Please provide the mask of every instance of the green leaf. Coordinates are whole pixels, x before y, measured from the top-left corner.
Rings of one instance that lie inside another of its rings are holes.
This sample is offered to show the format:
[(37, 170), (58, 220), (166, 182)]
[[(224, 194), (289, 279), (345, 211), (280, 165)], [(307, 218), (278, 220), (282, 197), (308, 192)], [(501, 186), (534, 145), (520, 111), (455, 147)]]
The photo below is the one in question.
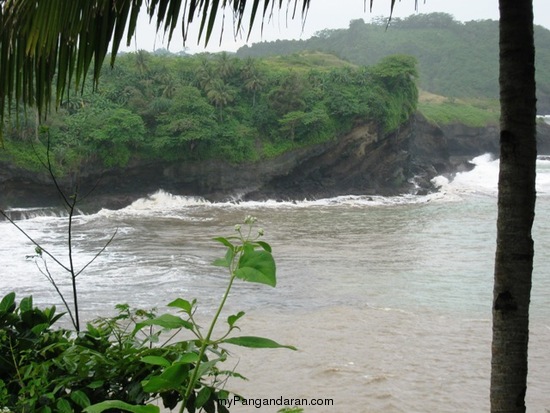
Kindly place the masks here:
[(75, 390), (77, 391), (73, 391), (70, 395), (71, 400), (72, 400), (78, 405), (81, 407), (85, 408), (89, 406), (91, 402), (90, 401), (88, 397), (84, 392), (80, 390)]
[(212, 388), (208, 387), (203, 387), (198, 393), (195, 402), (195, 407), (197, 408), (201, 408), (209, 399), (212, 393)]
[(15, 304), (15, 299), (16, 295), (15, 292), (10, 292), (10, 293), (3, 297), (2, 301), (0, 303), (0, 312), (6, 313), (9, 312), (13, 311), (13, 308)]
[(50, 325), (49, 323), (42, 323), (37, 325), (36, 325), (30, 330), (36, 335), (38, 335), (44, 331), (47, 330)]
[(282, 345), (270, 339), (260, 337), (250, 336), (242, 336), (238, 337), (227, 338), (221, 342), (225, 343), (232, 344), (244, 347), (253, 348), (287, 348), (293, 350), (297, 350), (296, 347), (287, 345)]
[(262, 241), (258, 241), (257, 244), (263, 248), (266, 251), (270, 253), (272, 252), (271, 246), (267, 243)]
[(235, 253), (233, 249), (229, 248), (228, 249), (224, 257), (225, 258), (220, 258), (215, 260), (212, 264), (212, 265), (226, 268), (229, 268), (231, 265), (235, 256)]
[(73, 409), (71, 407), (70, 403), (65, 399), (58, 399), (57, 403), (56, 404), (57, 410), (61, 413), (73, 413)]
[(276, 265), (271, 253), (264, 251), (255, 251), (247, 248), (239, 261), (239, 267), (235, 272), (235, 276), (246, 281), (264, 284), (274, 287), (276, 286)]
[(246, 312), (241, 311), (238, 314), (234, 315), (230, 315), (227, 320), (228, 323), (230, 327), (233, 327), (236, 321), (246, 314), (244, 313)]
[(92, 389), (96, 389), (103, 386), (104, 385), (104, 381), (102, 380), (96, 380), (98, 381), (94, 381), (87, 385), (88, 388)]
[(32, 309), (33, 303), (32, 296), (30, 296), (22, 299), (20, 303), (20, 309), (22, 313), (24, 312), (31, 311)]
[(156, 365), (161, 366), (168, 367), (171, 365), (170, 361), (163, 357), (159, 356), (146, 356), (142, 358), (141, 357), (141, 361), (148, 364)]
[(171, 390), (178, 387), (181, 382), (176, 384), (176, 383), (167, 379), (163, 378), (159, 376), (155, 376), (141, 382), (144, 391), (149, 393), (153, 393), (166, 391)]
[(40, 324), (46, 324), (48, 320), (44, 313), (37, 308), (26, 311), (21, 311), (21, 318), (23, 322), (27, 324), (31, 328)]
[(167, 305), (170, 307), (181, 308), (184, 312), (190, 314), (192, 310), (194, 303), (195, 302), (192, 303), (188, 301), (181, 298), (178, 298)]
[(101, 336), (101, 332), (92, 324), (91, 323), (87, 323), (87, 327), (86, 332), (87, 334), (94, 338), (98, 338)]
[(229, 398), (230, 394), (227, 390), (223, 390), (223, 389), (217, 392), (218, 399), (221, 400), (225, 400)]
[(227, 238), (221, 237), (216, 237), (218, 238), (214, 238), (214, 240), (219, 242), (221, 243), (230, 249), (233, 250), (235, 249), (235, 247)]
[(83, 410), (86, 413), (100, 413), (106, 410), (111, 409), (118, 409), (135, 413), (160, 413), (160, 407), (152, 405), (140, 406), (131, 405), (122, 401), (116, 400), (109, 400), (88, 407)]
[(144, 327), (153, 325), (168, 329), (174, 329), (183, 328), (191, 330), (193, 329), (193, 325), (188, 321), (176, 316), (169, 314), (164, 314), (158, 317), (138, 323), (137, 323), (133, 333), (134, 334), (136, 333)]
[(46, 308), (42, 311), (49, 321), (49, 325), (52, 325), (65, 314), (61, 313), (56, 315), (56, 307), (54, 304), (54, 306), (47, 308)]
[(189, 352), (191, 353), (186, 353), (182, 355), (182, 356), (178, 358), (177, 362), (180, 363), (184, 364), (185, 363), (194, 363), (198, 361), (199, 359), (198, 354), (193, 352)]
[(222, 358), (215, 359), (204, 362), (202, 362), (199, 366), (198, 373), (198, 377), (202, 377), (203, 376), (212, 369), (216, 366), (216, 364), (220, 362), (225, 360), (226, 359), (222, 357)]
[(155, 376), (148, 380), (142, 381), (143, 391), (152, 393), (170, 390), (178, 388), (188, 376), (189, 367), (187, 365), (198, 360), (198, 355), (194, 353), (186, 353), (179, 360), (164, 370), (159, 376)]

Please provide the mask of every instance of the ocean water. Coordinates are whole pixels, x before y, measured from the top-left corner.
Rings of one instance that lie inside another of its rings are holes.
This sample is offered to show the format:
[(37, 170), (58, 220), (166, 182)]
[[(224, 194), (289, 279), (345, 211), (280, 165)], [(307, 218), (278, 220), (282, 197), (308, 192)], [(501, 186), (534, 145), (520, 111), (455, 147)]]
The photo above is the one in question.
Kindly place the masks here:
[[(298, 347), (298, 351), (234, 349), (227, 364), (251, 380), (231, 380), (226, 387), (254, 399), (332, 399), (333, 406), (306, 406), (304, 412), (485, 412), (489, 410), (491, 308), (496, 226), (496, 186), (499, 162), (486, 155), (474, 159), (475, 169), (452, 178), (436, 177), (440, 192), (424, 196), (375, 197), (353, 196), (292, 202), (243, 202), (211, 203), (199, 198), (179, 197), (160, 191), (119, 211), (102, 210), (96, 214), (77, 217), (74, 230), (77, 264), (85, 265), (117, 230), (113, 243), (78, 277), (80, 303), (84, 320), (113, 313), (114, 304), (124, 302), (140, 308), (160, 307), (178, 297), (199, 299), (199, 317), (207, 321), (224, 290), (227, 274), (209, 264), (225, 252), (211, 239), (233, 233), (233, 227), (249, 214), (257, 217), (277, 260), (278, 282), (277, 288), (243, 283), (236, 284), (227, 305), (228, 314), (241, 310), (247, 313), (241, 324), (242, 335), (261, 335)], [(538, 196), (534, 236), (536, 249), (531, 310), (530, 366), (527, 400), (528, 412), (550, 412), (550, 223), (550, 160), (538, 161)], [(13, 225), (0, 221), (0, 292), (15, 290), (20, 298), (32, 294), (37, 304), (62, 306), (57, 296), (29, 256), (35, 248)], [(16, 223), (55, 255), (64, 259), (67, 223), (64, 217), (28, 211), (29, 218)], [(276, 412), (281, 406), (237, 406), (231, 412)], [(49, 262), (49, 267), (65, 290), (69, 287), (66, 275)]]

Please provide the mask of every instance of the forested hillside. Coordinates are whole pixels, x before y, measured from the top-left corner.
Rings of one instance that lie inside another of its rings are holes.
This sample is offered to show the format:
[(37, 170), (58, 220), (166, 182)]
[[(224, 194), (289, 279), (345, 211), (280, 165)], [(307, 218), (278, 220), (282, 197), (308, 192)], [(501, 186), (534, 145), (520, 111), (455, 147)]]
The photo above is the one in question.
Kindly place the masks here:
[[(444, 13), (414, 15), (404, 19), (394, 18), (388, 28), (386, 19), (379, 19), (367, 24), (361, 19), (351, 21), (348, 29), (325, 30), (310, 39), (299, 41), (287, 41), (265, 42), (243, 47), (237, 53), (240, 57), (255, 56), (284, 55), (311, 50), (332, 53), (355, 64), (366, 65), (374, 64), (384, 57), (393, 54), (409, 54), (417, 57), (420, 77), (419, 87), (432, 93), (449, 97), (490, 98), (498, 98), (498, 22), (490, 20), (474, 21), (464, 23), (454, 20), (452, 16)], [(539, 113), (544, 114), (550, 113), (550, 31), (538, 25), (535, 30), (538, 100)]]
[(12, 126), (5, 129), (4, 138), (5, 150), (0, 152), (0, 159), (28, 168), (40, 168), (35, 151), (44, 159), (48, 140), (51, 159), (61, 175), (77, 171), (88, 164), (106, 167), (127, 165), (131, 160), (196, 161), (218, 159), (234, 163), (246, 162), (273, 157), (291, 149), (334, 139), (351, 130), (357, 122), (374, 122), (384, 134), (396, 129), (415, 112), (417, 102), (416, 63), (413, 57), (400, 55), (388, 57), (371, 67), (357, 66), (320, 52), (282, 58), (240, 59), (225, 53), (194, 56), (157, 55), (142, 51), (119, 56), (114, 69), (104, 67), (97, 92), (91, 91), (92, 81), (86, 82), (83, 93), (72, 91), (39, 129), (33, 116), (12, 115)]

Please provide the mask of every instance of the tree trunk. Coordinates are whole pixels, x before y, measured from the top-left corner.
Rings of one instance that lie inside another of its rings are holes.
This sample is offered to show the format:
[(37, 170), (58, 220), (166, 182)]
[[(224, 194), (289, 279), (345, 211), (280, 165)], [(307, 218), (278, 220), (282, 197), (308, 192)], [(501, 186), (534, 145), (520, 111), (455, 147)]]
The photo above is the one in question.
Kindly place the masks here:
[(500, 163), (497, 229), (493, 300), (493, 330), (491, 376), (491, 413), (515, 412), (526, 412), (525, 399), (527, 376), (527, 361), (529, 309), (534, 249), (531, 235), (536, 197), (535, 183), (536, 169), (536, 107), (532, 0), (499, 0), (500, 10), (500, 94), (501, 108)]

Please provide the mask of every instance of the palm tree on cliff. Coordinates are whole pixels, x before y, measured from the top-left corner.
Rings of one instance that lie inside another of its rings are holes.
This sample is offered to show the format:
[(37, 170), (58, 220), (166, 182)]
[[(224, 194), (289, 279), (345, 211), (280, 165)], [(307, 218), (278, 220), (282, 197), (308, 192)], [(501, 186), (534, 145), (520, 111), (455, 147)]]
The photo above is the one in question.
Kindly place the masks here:
[(221, 79), (218, 78), (210, 83), (207, 93), (207, 97), (214, 105), (219, 111), (219, 118), (220, 122), (223, 122), (223, 108), (228, 104), (233, 101), (234, 97), (234, 92), (230, 85), (226, 83)]
[(217, 56), (216, 63), (216, 68), (219, 75), (226, 82), (230, 76), (231, 77), (235, 70), (235, 61), (231, 58), (227, 52), (222, 52)]
[[(533, 14), (532, 0), (499, 0), (500, 20), (501, 150), (493, 311), (493, 331), (491, 393), (491, 412), (524, 412), (527, 368), (528, 321), (533, 255), (531, 231), (534, 216), (536, 156), (535, 122), (536, 106), (534, 72)], [(171, 36), (176, 25), (181, 19), (185, 37), (189, 22), (200, 18), (200, 33), (207, 43), (220, 10), (231, 6), (238, 28), (243, 24), (243, 16), (250, 14), (249, 26), (253, 24), (259, 9), (263, 20), (269, 16), (274, 7), (281, 7), (283, 2), (252, 0), (185, 0), (115, 0), (68, 1), (63, 0), (0, 0), (0, 121), (15, 102), (27, 105), (36, 105), (42, 116), (48, 109), (53, 95), (59, 103), (69, 83), (81, 84), (91, 65), (97, 83), (102, 63), (110, 50), (112, 64), (127, 27), (127, 42), (134, 36), (139, 11), (145, 7), (149, 15)], [(303, 17), (312, 0), (295, 0), (293, 5), (301, 7)], [(395, 0), (389, 0), (393, 11)]]

